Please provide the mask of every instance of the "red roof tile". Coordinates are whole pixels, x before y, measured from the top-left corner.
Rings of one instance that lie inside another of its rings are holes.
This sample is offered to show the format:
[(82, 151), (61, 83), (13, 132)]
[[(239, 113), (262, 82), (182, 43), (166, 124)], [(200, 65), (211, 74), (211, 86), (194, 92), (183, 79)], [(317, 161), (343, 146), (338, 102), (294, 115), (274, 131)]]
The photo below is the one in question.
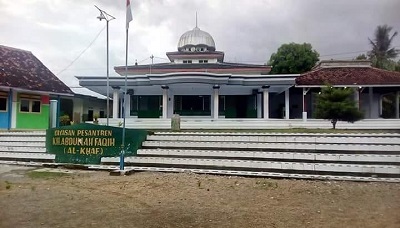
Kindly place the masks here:
[(346, 66), (348, 67), (333, 67), (319, 68), (313, 71), (307, 72), (299, 76), (296, 80), (296, 85), (323, 85), (327, 83), (334, 85), (355, 85), (353, 84), (362, 85), (400, 85), (400, 73), (398, 72), (389, 71), (371, 67), (352, 67)]
[(60, 80), (38, 59), (30, 52), (23, 50), (0, 45), (0, 86), (30, 90), (35, 91), (41, 91), (58, 94), (73, 94), (69, 87), (67, 86)]

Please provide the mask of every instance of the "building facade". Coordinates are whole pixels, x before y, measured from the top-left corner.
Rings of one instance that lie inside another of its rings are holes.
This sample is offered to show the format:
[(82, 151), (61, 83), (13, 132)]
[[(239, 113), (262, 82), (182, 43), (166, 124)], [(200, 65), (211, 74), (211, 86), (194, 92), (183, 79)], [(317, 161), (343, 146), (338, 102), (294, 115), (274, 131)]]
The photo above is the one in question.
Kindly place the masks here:
[[(389, 93), (397, 94), (396, 118), (399, 118), (399, 108), (400, 74), (373, 68), (367, 61), (323, 61), (311, 71), (304, 74), (274, 75), (269, 74), (271, 67), (266, 65), (232, 63), (224, 61), (224, 52), (217, 50), (214, 40), (210, 34), (196, 27), (184, 33), (179, 39), (177, 51), (165, 53), (171, 62), (164, 63), (144, 65), (118, 66), (113, 69), (121, 76), (110, 77), (109, 82), (113, 96), (113, 119), (122, 118), (124, 112), (127, 118), (154, 118), (169, 119), (174, 114), (178, 114), (184, 118), (201, 119), (268, 119), (301, 119), (306, 120), (312, 118), (315, 107), (316, 97), (322, 87), (328, 84), (340, 87), (354, 87), (355, 92), (354, 97), (359, 108), (364, 112), (366, 118), (376, 119), (382, 117), (382, 95)], [(106, 96), (106, 77), (99, 77), (77, 76), (81, 85)], [(127, 85), (126, 94), (124, 88), (125, 74), (127, 79)], [(126, 111), (122, 108), (124, 99), (126, 103)]]

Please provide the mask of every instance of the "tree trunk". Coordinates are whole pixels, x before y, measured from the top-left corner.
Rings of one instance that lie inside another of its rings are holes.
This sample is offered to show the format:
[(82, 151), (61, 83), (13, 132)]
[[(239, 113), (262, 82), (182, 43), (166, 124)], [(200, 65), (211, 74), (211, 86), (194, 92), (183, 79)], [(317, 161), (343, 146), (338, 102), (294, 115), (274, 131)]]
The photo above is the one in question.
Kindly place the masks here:
[(333, 124), (333, 129), (337, 129), (336, 128), (337, 119), (333, 119), (332, 121), (331, 119), (332, 126)]

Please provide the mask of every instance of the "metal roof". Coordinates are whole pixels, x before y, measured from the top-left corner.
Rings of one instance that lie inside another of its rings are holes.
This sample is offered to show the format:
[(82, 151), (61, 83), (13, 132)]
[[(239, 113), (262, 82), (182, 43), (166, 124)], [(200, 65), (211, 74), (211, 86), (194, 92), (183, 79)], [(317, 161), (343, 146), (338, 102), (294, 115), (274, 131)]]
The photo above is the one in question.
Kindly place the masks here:
[(210, 34), (202, 30), (197, 27), (193, 28), (195, 29), (185, 32), (180, 38), (178, 44), (178, 50), (180, 50), (185, 47), (189, 46), (193, 46), (204, 45), (210, 48), (212, 49), (210, 50), (215, 50), (215, 44), (214, 40)]

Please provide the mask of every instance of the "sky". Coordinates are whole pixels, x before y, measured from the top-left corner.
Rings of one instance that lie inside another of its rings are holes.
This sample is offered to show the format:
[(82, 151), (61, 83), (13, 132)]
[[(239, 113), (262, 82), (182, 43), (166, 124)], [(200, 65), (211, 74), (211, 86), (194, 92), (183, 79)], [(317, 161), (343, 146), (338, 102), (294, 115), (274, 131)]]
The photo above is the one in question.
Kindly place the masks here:
[[(128, 64), (134, 64), (136, 60), (141, 64), (151, 64), (150, 56), (155, 55), (154, 62), (168, 62), (165, 52), (176, 51), (179, 38), (185, 32), (195, 27), (195, 15), (198, 14), (198, 27), (211, 34), (215, 41), (217, 51), (225, 51), (225, 61), (258, 64), (265, 64), (273, 53), (284, 43), (310, 43), (320, 55), (320, 59), (351, 59), (371, 49), (368, 38), (373, 38), (374, 31), (377, 26), (386, 24), (393, 27), (393, 31), (400, 31), (400, 0), (246, 0), (131, 0), (133, 20), (130, 24), (129, 35)], [(109, 23), (110, 76), (117, 75), (112, 67), (125, 65), (125, 26), (126, 0), (0, 0), (0, 44), (30, 51), (38, 58), (58, 77), (70, 87), (79, 87), (79, 83), (75, 76), (106, 76), (106, 22), (97, 20), (99, 13), (94, 4), (116, 18)], [(393, 45), (400, 50), (400, 35), (395, 38)]]

